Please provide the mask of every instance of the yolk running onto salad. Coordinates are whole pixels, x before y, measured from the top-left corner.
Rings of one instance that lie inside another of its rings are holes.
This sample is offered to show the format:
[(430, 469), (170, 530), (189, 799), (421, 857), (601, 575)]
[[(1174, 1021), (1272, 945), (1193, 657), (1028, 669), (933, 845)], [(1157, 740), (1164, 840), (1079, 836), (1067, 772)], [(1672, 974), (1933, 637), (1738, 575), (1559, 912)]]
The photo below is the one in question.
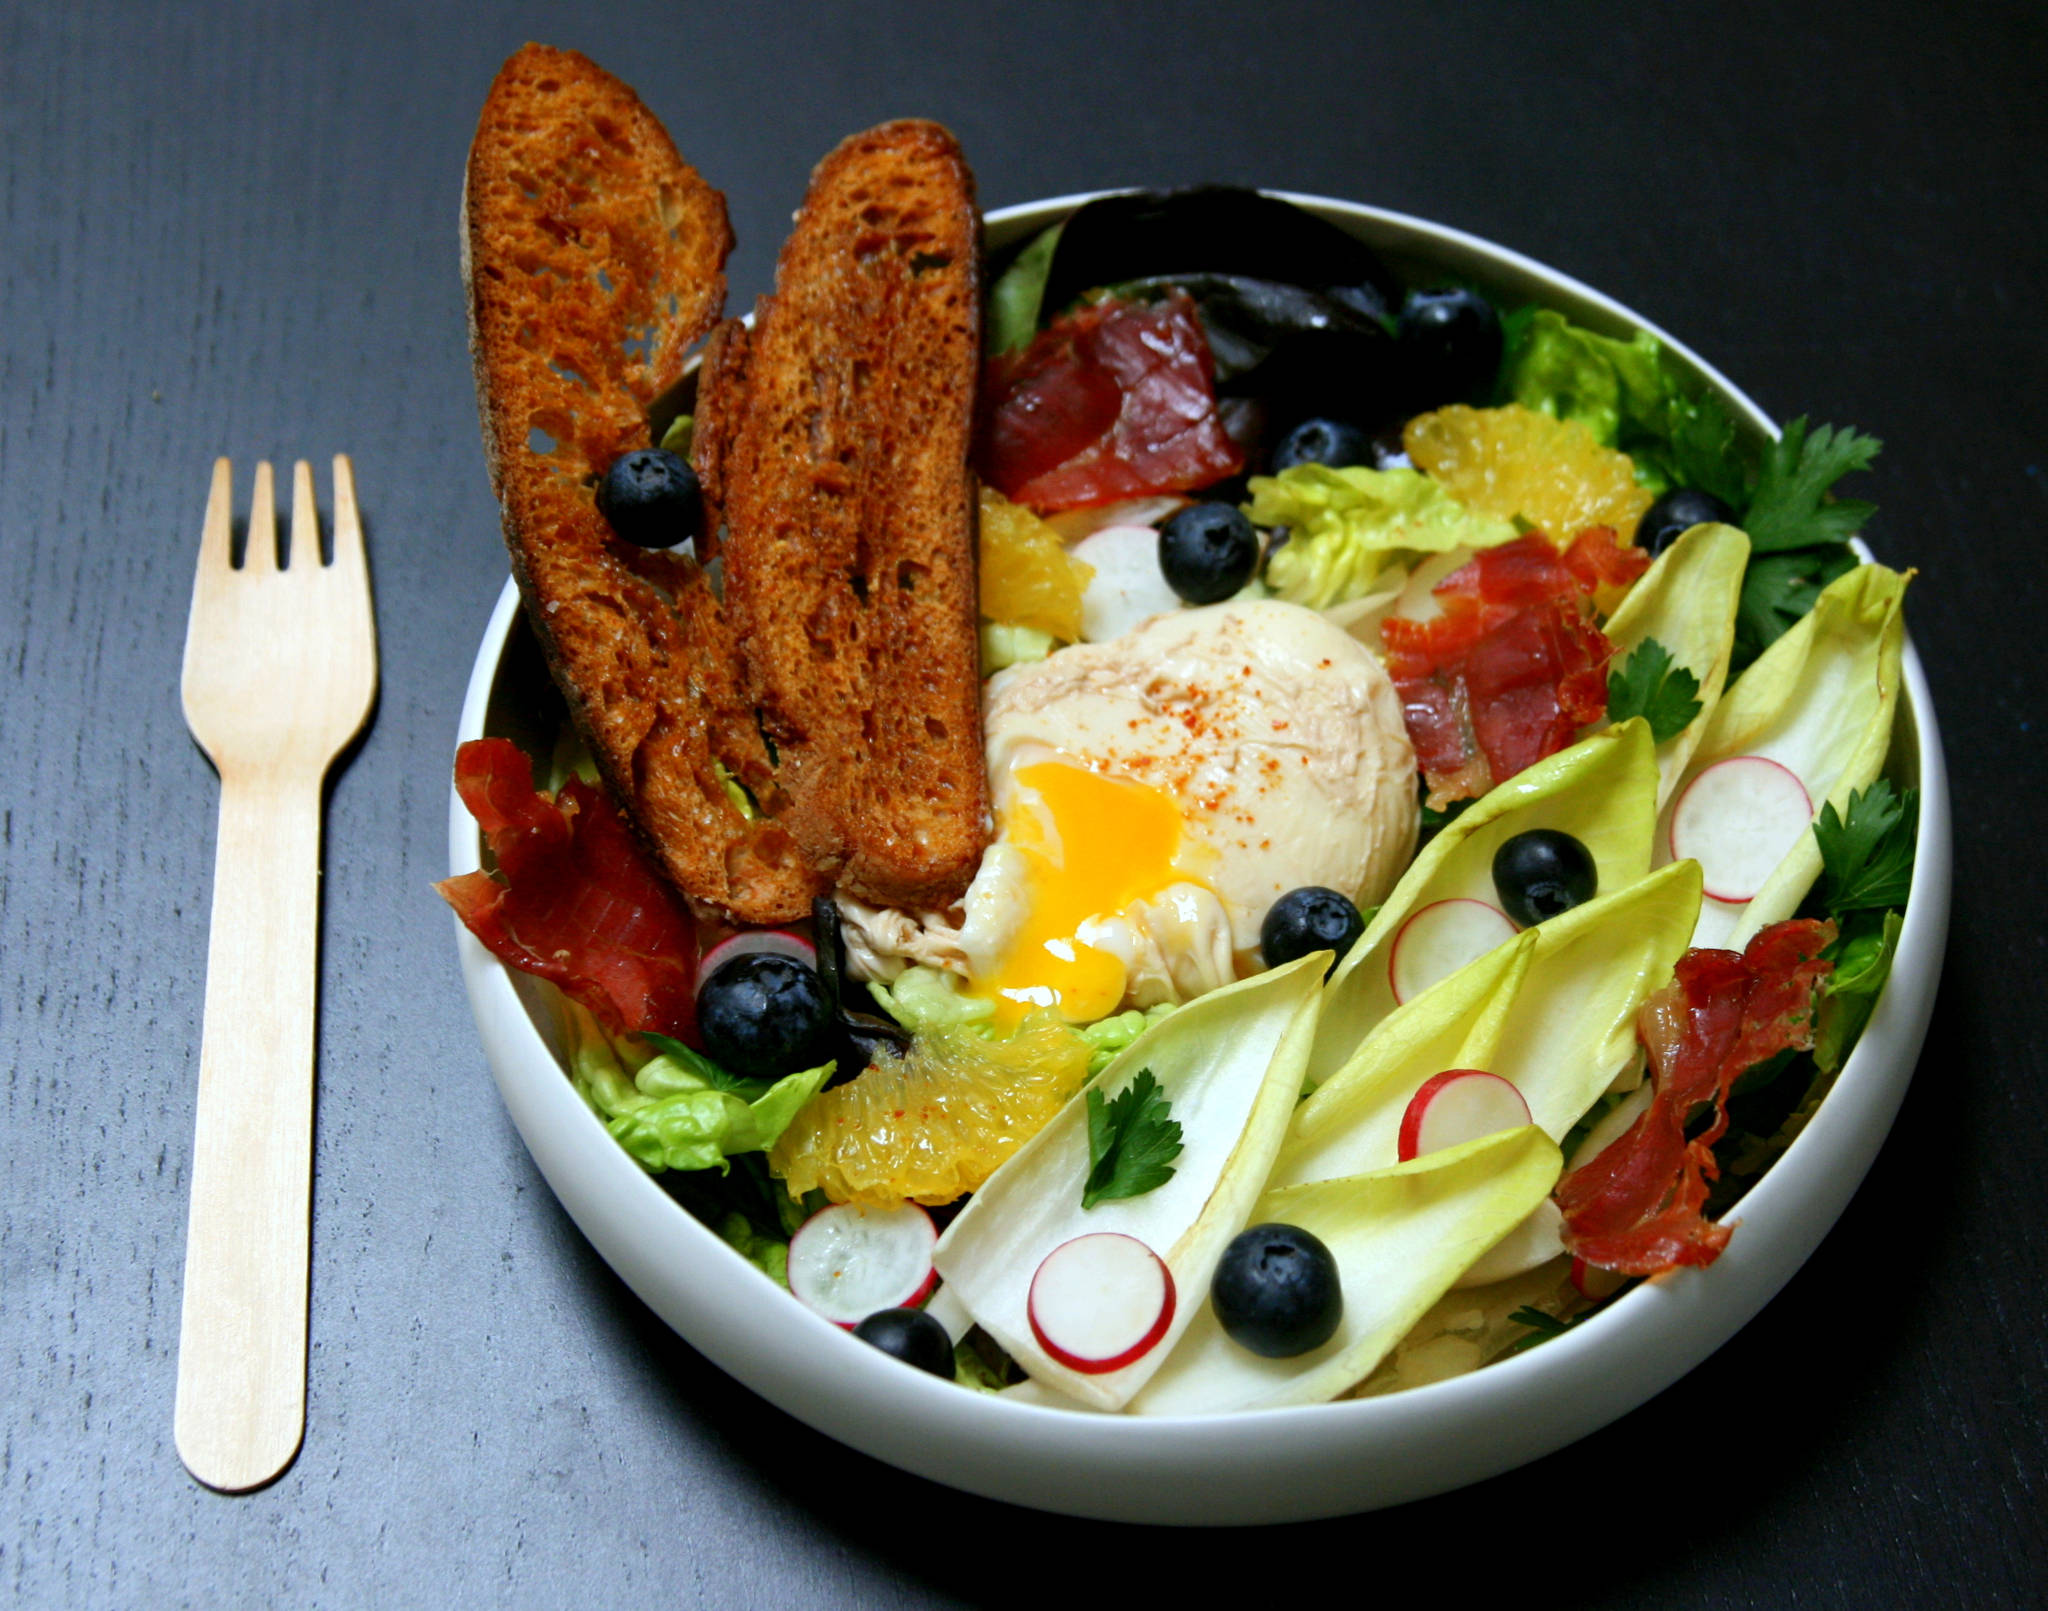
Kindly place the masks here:
[(1025, 916), (988, 977), (974, 981), (972, 993), (997, 1001), (997, 1023), (1009, 1027), (1037, 1008), (1052, 1007), (1071, 1022), (1090, 1022), (1118, 1010), (1126, 984), (1126, 966), (1118, 956), (1079, 940), (1077, 932), (1090, 917), (1116, 913), (1174, 883), (1192, 881), (1176, 863), (1182, 848), (1182, 819), (1174, 798), (1161, 790), (1105, 776), (1059, 761), (1040, 761), (1017, 769), (1018, 793), (1003, 814), (1002, 835), (1015, 850), (1022, 875)]

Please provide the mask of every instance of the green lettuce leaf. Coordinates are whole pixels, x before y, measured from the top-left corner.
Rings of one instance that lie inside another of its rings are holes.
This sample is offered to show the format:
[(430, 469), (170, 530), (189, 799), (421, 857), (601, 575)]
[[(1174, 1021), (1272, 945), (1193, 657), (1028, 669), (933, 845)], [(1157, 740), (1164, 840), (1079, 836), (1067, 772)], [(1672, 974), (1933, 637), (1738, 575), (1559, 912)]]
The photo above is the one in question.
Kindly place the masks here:
[(1534, 1126), (1524, 1126), (1370, 1173), (1269, 1190), (1251, 1210), (1251, 1221), (1295, 1224), (1321, 1239), (1336, 1259), (1345, 1303), (1337, 1334), (1323, 1346), (1295, 1358), (1263, 1359), (1229, 1340), (1206, 1303), (1130, 1409), (1139, 1414), (1208, 1414), (1329, 1400), (1366, 1377), (1465, 1271), (1544, 1201), (1562, 1170), (1556, 1143)]
[(1027, 625), (982, 620), (979, 627), (980, 673), (984, 678), (1013, 665), (1040, 661), (1048, 656), (1058, 641), (1049, 633)]
[(1027, 346), (1036, 332), (1046, 282), (1064, 224), (1054, 224), (1032, 240), (991, 287), (988, 298), (986, 344), (990, 354), (1002, 354)]
[(1889, 975), (1903, 924), (1903, 914), (1893, 909), (1882, 914), (1860, 913), (1850, 920), (1838, 940), (1835, 971), (1827, 980), (1819, 1001), (1813, 1058), (1824, 1072), (1838, 1072), (1866, 1025)]
[(1379, 470), (1305, 464), (1290, 467), (1276, 477), (1252, 477), (1248, 512), (1256, 525), (1288, 527), (1289, 540), (1272, 554), (1266, 569), (1266, 582), (1280, 598), (1319, 610), (1366, 595), (1391, 556), (1404, 552), (1445, 552), (1459, 547), (1486, 548), (1510, 541), (1517, 533), (1511, 521), (1467, 508), (1429, 477), (1412, 469)]
[[(948, 1227), (935, 1252), (935, 1265), (948, 1288), (979, 1325), (1036, 1381), (1100, 1409), (1118, 1409), (1143, 1385), (1192, 1318), (1226, 1244), (1246, 1223), (1245, 1216), (1263, 1186), (1301, 1085), (1328, 953), (1317, 953), (1197, 998), (1151, 1026), (1112, 1061), (1089, 1089), (1114, 1099), (1148, 1070), (1183, 1131), (1171, 1178), (1143, 1195), (1082, 1208), (1082, 1186), (1091, 1168), (1087, 1104), (1073, 1100), (995, 1172)], [(1164, 1260), (1185, 1297), (1162, 1344), (1129, 1366), (1105, 1374), (1080, 1374), (1054, 1360), (1037, 1340), (1028, 1316), (1029, 1283), (1048, 1252), (1079, 1234), (1110, 1230), (1134, 1236)]]
[[(1695, 752), (1664, 810), (1657, 837), (1660, 856), (1668, 854), (1670, 814), (1687, 784), (1707, 768), (1734, 756), (1765, 756), (1795, 773), (1817, 810), (1824, 802), (1846, 811), (1850, 797), (1876, 779), (1888, 752), (1900, 687), (1905, 627), (1901, 608), (1908, 577), (1873, 563), (1858, 567), (1824, 589), (1811, 612), (1775, 643), (1726, 690), (1709, 717)], [(1760, 929), (1793, 916), (1823, 868), (1822, 854), (1815, 834), (1804, 832), (1749, 903), (1706, 902), (1694, 945), (1741, 949)]]
[[(651, 1173), (672, 1170), (726, 1169), (729, 1154), (765, 1150), (777, 1140), (801, 1107), (820, 1091), (835, 1067), (830, 1063), (778, 1079), (753, 1101), (708, 1086), (676, 1089), (614, 1117), (607, 1126), (614, 1138)], [(680, 1084), (683, 1077), (676, 1065), (659, 1058), (662, 1086)]]
[(869, 992), (885, 1013), (914, 1034), (943, 1029), (972, 1027), (985, 1024), (995, 1013), (994, 1001), (966, 995), (959, 975), (920, 964), (907, 969), (891, 982), (869, 981)]
[(1512, 321), (1510, 348), (1502, 369), (1505, 398), (1555, 417), (1584, 423), (1603, 445), (1620, 448), (1634, 460), (1639, 481), (1659, 492), (1681, 485), (1708, 491), (1736, 509), (1746, 506), (1748, 477), (1733, 418), (1706, 387), (1681, 370), (1652, 335), (1638, 330), (1628, 341), (1600, 336), (1545, 308)]
[(1163, 1003), (1144, 1009), (1131, 1009), (1079, 1028), (1079, 1032), (1091, 1047), (1088, 1071), (1090, 1076), (1100, 1073), (1116, 1055), (1125, 1049), (1144, 1032), (1176, 1009), (1176, 1004)]
[(701, 1054), (665, 1037), (649, 1037), (663, 1048), (660, 1055), (643, 1059), (613, 1043), (586, 1008), (564, 1001), (564, 1015), (569, 1041), (569, 1071), (572, 1082), (618, 1141), (649, 1172), (725, 1169), (728, 1155), (765, 1150), (782, 1134), (800, 1107), (822, 1088), (834, 1065), (795, 1073), (773, 1083), (733, 1076)]

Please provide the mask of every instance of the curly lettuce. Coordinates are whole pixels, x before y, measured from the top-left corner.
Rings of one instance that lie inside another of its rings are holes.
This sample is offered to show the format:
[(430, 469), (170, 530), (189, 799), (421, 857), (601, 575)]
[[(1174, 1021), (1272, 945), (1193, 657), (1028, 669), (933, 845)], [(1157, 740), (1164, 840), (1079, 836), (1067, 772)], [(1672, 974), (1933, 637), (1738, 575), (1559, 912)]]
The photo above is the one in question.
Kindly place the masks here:
[(1266, 568), (1266, 582), (1278, 597), (1319, 610), (1365, 596), (1394, 555), (1487, 548), (1512, 540), (1517, 534), (1512, 521), (1468, 508), (1427, 475), (1412, 469), (1380, 470), (1305, 464), (1289, 467), (1277, 476), (1251, 478), (1249, 516), (1258, 526), (1286, 526), (1289, 540), (1274, 551)]
[(661, 1050), (629, 1071), (629, 1053), (623, 1054), (584, 1008), (569, 1004), (570, 1079), (622, 1147), (649, 1172), (727, 1170), (730, 1155), (766, 1150), (780, 1137), (800, 1108), (820, 1091), (834, 1069), (830, 1063), (771, 1082), (737, 1078), (681, 1043), (650, 1036)]

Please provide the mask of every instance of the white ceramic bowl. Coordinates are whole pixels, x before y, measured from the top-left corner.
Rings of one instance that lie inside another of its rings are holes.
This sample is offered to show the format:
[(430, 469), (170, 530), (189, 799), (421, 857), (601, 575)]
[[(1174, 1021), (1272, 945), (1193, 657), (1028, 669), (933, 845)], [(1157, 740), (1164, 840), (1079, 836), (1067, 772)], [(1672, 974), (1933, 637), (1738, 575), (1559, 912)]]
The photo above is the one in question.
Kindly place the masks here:
[[(564, 1077), (541, 988), (510, 973), (457, 925), (463, 969), (485, 1052), (511, 1115), (545, 1178), (584, 1233), (625, 1282), (681, 1335), (730, 1374), (814, 1428), (880, 1459), (958, 1488), (1028, 1506), (1100, 1519), (1207, 1525), (1303, 1520), (1390, 1505), (1484, 1479), (1557, 1449), (1634, 1408), (1690, 1370), (1755, 1314), (1807, 1259), (1864, 1176), (1896, 1114), (1925, 1037), (1944, 949), (1950, 891), (1950, 822), (1945, 772), (1927, 683), (1909, 642), (1890, 771), (1921, 790), (1918, 862), (1894, 971), (1864, 1036), (1813, 1122), (1742, 1202), (1739, 1230), (1715, 1265), (1640, 1286), (1564, 1337), (1464, 1376), (1380, 1398), (1204, 1418), (1130, 1418), (1038, 1407), (965, 1390), (893, 1360), (802, 1308), (679, 1206), (618, 1147)], [(1645, 329), (1696, 367), (1738, 415), (1768, 432), (1772, 425), (1750, 400), (1672, 337), (1599, 293), (1526, 258), (1457, 231), (1389, 212), (1311, 197), (1288, 197), (1376, 246), (1395, 265), (1450, 273), (1515, 300), (1539, 301), (1608, 334)], [(459, 738), (518, 733), (532, 721), (538, 654), (508, 654), (519, 621), (517, 593), (509, 580), (484, 636), (462, 714)], [(1089, 198), (1076, 196), (996, 212), (987, 219), (991, 250), (1021, 240)], [(471, 816), (451, 797), (451, 867), (458, 873), (480, 866), (480, 837)]]

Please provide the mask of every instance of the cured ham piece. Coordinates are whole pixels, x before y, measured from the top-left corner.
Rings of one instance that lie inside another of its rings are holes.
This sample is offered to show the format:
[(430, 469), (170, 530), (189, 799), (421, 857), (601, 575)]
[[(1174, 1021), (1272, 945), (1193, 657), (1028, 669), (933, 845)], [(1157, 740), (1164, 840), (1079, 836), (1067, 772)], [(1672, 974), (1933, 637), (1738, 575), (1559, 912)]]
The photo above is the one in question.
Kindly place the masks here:
[(1007, 497), (1046, 513), (1204, 487), (1242, 469), (1243, 452), (1226, 432), (1218, 414), (1210, 350), (1191, 299), (1179, 291), (1155, 305), (1106, 300), (1064, 316), (1039, 333), (1024, 351), (992, 359), (984, 379), (986, 418), (980, 437), (980, 474)]
[[(1730, 1228), (1707, 1221), (1700, 1213), (1718, 1171), (1711, 1149), (1727, 1128), (1726, 1100), (1740, 1075), (1784, 1049), (1812, 1046), (1814, 991), (1833, 966), (1819, 956), (1835, 937), (1832, 923), (1795, 919), (1761, 931), (1744, 952), (1692, 949), (1678, 962), (1673, 982), (1646, 1002), (1637, 1021), (1654, 1080), (1653, 1100), (1633, 1126), (1590, 1161), (1562, 1178), (1553, 1196), (1565, 1217), (1565, 1247), (1592, 1267), (1645, 1277), (1682, 1266), (1711, 1264), (1729, 1240)], [(1711, 1119), (1690, 1141), (1686, 1123), (1702, 1104), (1711, 1104)]]
[(458, 793), (486, 835), (503, 880), (480, 870), (435, 885), (471, 932), (506, 965), (549, 981), (589, 1009), (611, 1030), (659, 1033), (695, 1043), (694, 990), (697, 956), (696, 927), (680, 895), (666, 882), (616, 809), (600, 790), (573, 778), (552, 798), (534, 789), (531, 765), (523, 751), (505, 739), (480, 739), (463, 744), (456, 755), (455, 780)]
[(1388, 668), (1404, 704), (1407, 726), (1435, 808), (1479, 795), (1574, 741), (1580, 729), (1606, 713), (1606, 668), (1615, 648), (1591, 619), (1595, 601), (1612, 601), (1649, 566), (1648, 554), (1618, 542), (1612, 529), (1594, 526), (1562, 550), (1537, 532), (1480, 554), (1432, 590), (1442, 614), (1422, 622), (1393, 616), (1382, 625)]

